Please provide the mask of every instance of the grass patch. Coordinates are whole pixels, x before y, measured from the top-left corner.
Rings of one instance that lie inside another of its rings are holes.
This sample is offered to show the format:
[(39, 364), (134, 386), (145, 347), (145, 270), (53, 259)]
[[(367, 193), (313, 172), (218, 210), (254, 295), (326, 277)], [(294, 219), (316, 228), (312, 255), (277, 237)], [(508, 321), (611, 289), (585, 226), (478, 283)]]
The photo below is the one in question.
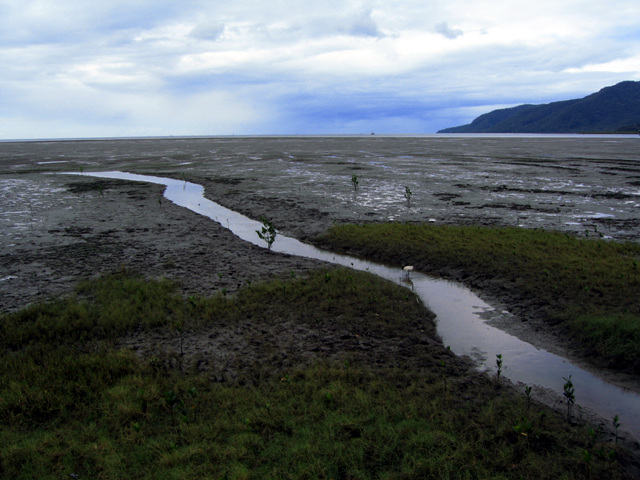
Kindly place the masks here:
[(419, 317), (429, 320), (428, 312), (401, 288), (366, 273), (339, 269), (314, 272), (310, 277), (280, 280), (244, 288), (236, 297), (181, 298), (166, 281), (149, 281), (122, 273), (81, 284), (75, 297), (39, 305), (0, 318), (0, 478), (139, 478), (347, 478), (378, 479), (447, 478), (625, 478), (626, 452), (580, 426), (568, 425), (560, 416), (478, 375), (470, 376), (453, 356), (442, 356), (443, 347), (425, 346), (420, 371), (401, 361), (372, 368), (368, 365), (316, 358), (309, 366), (290, 368), (248, 387), (232, 383), (213, 383), (204, 375), (160, 368), (154, 359), (141, 359), (130, 351), (115, 348), (115, 340), (129, 330), (153, 331), (173, 325), (178, 318), (199, 329), (215, 324), (276, 323), (297, 318), (302, 324), (317, 325), (317, 319), (346, 328), (371, 324), (381, 336), (410, 333)]
[(59, 299), (46, 303), (32, 305), (14, 314), (5, 316), (0, 326), (3, 346), (12, 349), (22, 349), (32, 344), (41, 345), (48, 342), (54, 344), (74, 344), (85, 341), (114, 339), (135, 328), (152, 328), (167, 324), (183, 316), (184, 312), (183, 300), (174, 294), (174, 285), (168, 280), (146, 282), (140, 277), (127, 272), (122, 272), (106, 276), (97, 281), (87, 281), (79, 283), (76, 297)]
[(318, 239), (318, 243), (336, 250), (353, 253), (398, 265), (411, 264), (428, 273), (453, 272), (458, 279), (482, 285), (497, 295), (506, 293), (550, 323), (563, 325), (568, 329), (570, 337), (579, 339), (581, 348), (585, 353), (596, 355), (600, 362), (612, 367), (640, 373), (640, 277), (640, 245), (632, 243), (618, 243), (592, 239), (581, 239), (562, 233), (514, 228), (498, 228), (389, 223), (383, 224), (334, 226), (329, 232)]

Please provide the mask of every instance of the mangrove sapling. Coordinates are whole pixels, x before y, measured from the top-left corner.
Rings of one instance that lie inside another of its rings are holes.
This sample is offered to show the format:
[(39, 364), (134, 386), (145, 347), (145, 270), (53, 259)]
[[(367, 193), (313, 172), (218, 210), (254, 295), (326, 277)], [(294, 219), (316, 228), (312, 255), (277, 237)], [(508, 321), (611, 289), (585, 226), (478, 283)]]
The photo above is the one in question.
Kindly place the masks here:
[(189, 407), (191, 411), (193, 414), (193, 421), (197, 421), (196, 401), (197, 391), (196, 387), (193, 387), (187, 390), (187, 394), (189, 398), (189, 403), (190, 403)]
[(352, 185), (354, 189), (354, 191), (356, 191), (358, 187), (359, 183), (359, 181), (356, 175), (354, 174), (353, 173), (351, 180)]
[(174, 424), (175, 426), (176, 420), (175, 415), (174, 415), (176, 407), (184, 407), (184, 403), (182, 399), (180, 399), (174, 390), (170, 390), (165, 393), (165, 403), (169, 410)]
[(610, 465), (617, 460), (617, 454), (615, 450), (611, 449), (612, 450), (605, 450), (604, 446), (600, 446), (599, 450), (595, 448), (593, 452), (599, 460), (608, 462)]
[(497, 380), (498, 384), (499, 383), (501, 374), (502, 372), (502, 367), (503, 363), (502, 354), (497, 354), (496, 357), (497, 378)]
[(588, 428), (587, 433), (588, 437), (587, 444), (589, 448), (593, 448), (595, 446), (597, 438), (597, 434), (594, 428)]
[(533, 426), (532, 422), (525, 417), (522, 417), (519, 422), (513, 428), (516, 433), (525, 437), (529, 437)]
[(571, 380), (571, 374), (568, 378), (564, 377), (565, 383), (563, 387), (564, 391), (563, 394), (566, 399), (567, 403), (567, 420), (570, 424), (571, 418), (571, 408), (575, 402), (575, 389)]
[(272, 245), (276, 239), (277, 233), (275, 228), (271, 222), (267, 219), (261, 215), (260, 219), (263, 224), (260, 230), (255, 230), (259, 238), (267, 243), (268, 250), (271, 250)]
[(616, 446), (618, 442), (618, 429), (620, 426), (619, 419), (618, 415), (615, 415), (612, 420), (615, 431), (615, 442)]
[(410, 209), (411, 203), (410, 205), (412, 194), (412, 192), (408, 186), (405, 186), (405, 190), (404, 195), (407, 201), (407, 204)]
[(531, 401), (532, 387), (527, 385), (525, 385), (524, 390), (526, 395), (527, 401), (527, 412), (529, 412), (530, 408)]
[(177, 332), (179, 337), (180, 351), (180, 355), (183, 356), (184, 354), (183, 346), (184, 336), (184, 319), (182, 318), (178, 318), (180, 319), (175, 319), (173, 323), (173, 327)]
[(332, 407), (334, 403), (334, 399), (332, 394), (331, 391), (327, 391), (324, 396), (325, 401), (328, 406), (331, 407)]
[(30, 213), (29, 218), (29, 226), (31, 231), (35, 230), (34, 229), (34, 224), (35, 220), (33, 210), (33, 206), (30, 202), (29, 205), (29, 209)]

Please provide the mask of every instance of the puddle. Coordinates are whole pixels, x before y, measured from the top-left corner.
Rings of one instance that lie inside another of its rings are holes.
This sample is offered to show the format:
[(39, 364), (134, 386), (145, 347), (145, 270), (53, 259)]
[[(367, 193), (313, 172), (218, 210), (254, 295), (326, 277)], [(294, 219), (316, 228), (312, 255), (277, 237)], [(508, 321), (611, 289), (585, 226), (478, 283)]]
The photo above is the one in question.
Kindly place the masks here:
[[(561, 396), (565, 377), (571, 376), (575, 389), (578, 406), (595, 412), (606, 420), (618, 415), (625, 430), (631, 431), (636, 438), (640, 435), (640, 394), (612, 385), (561, 357), (536, 347), (487, 324), (487, 321), (509, 313), (496, 310), (462, 285), (412, 272), (408, 282), (402, 271), (402, 265), (392, 267), (326, 251), (279, 234), (272, 247), (274, 251), (326, 261), (335, 264), (373, 273), (402, 285), (409, 286), (436, 315), (437, 330), (445, 346), (449, 346), (455, 354), (468, 356), (475, 360), (479, 369), (495, 371), (496, 354), (501, 354), (503, 359), (503, 375), (512, 381), (552, 390)], [(256, 231), (262, 227), (262, 223), (244, 216), (204, 198), (204, 188), (197, 184), (173, 179), (117, 172), (93, 172), (84, 174), (89, 176), (137, 181), (166, 185), (164, 196), (176, 204), (208, 217), (229, 229), (241, 239), (264, 248), (266, 244), (258, 238)]]

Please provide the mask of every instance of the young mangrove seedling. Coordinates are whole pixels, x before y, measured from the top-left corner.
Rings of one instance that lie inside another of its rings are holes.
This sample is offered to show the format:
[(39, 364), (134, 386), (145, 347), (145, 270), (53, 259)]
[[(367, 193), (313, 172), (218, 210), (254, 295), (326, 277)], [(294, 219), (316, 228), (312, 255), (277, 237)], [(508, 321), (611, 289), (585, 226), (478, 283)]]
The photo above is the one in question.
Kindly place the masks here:
[(275, 228), (271, 222), (267, 219), (261, 215), (260, 219), (263, 225), (260, 230), (255, 230), (259, 238), (267, 243), (268, 248), (270, 251), (273, 243), (274, 243), (277, 233)]
[(357, 190), (359, 182), (357, 176), (354, 174), (353, 173), (351, 180), (352, 185), (354, 189), (354, 191)]
[(332, 393), (329, 391), (327, 391), (324, 396), (324, 399), (327, 406), (332, 407), (334, 404), (334, 399)]
[(172, 418), (174, 425), (176, 424), (176, 419), (174, 414), (176, 409), (176, 407), (181, 410), (184, 406), (184, 402), (179, 397), (174, 390), (170, 390), (165, 393), (165, 403), (168, 408)]
[(412, 192), (408, 186), (405, 186), (405, 190), (404, 195), (407, 201), (407, 204), (410, 209), (410, 203), (412, 195)]
[(587, 444), (589, 448), (593, 448), (596, 444), (597, 436), (596, 431), (592, 428), (587, 429), (588, 439)]
[(497, 376), (497, 380), (499, 384), (501, 374), (502, 372), (502, 367), (503, 363), (502, 354), (497, 354), (496, 357)]
[(525, 417), (521, 417), (520, 422), (513, 426), (513, 428), (516, 433), (525, 437), (529, 437), (530, 433), (531, 434), (533, 423)]
[(527, 401), (527, 412), (529, 412), (530, 408), (531, 401), (532, 387), (527, 385), (525, 385), (524, 390), (526, 395)]
[(196, 399), (197, 394), (197, 390), (196, 387), (193, 387), (186, 391), (189, 397), (190, 406), (189, 404), (190, 409), (193, 414), (193, 419), (197, 421)]
[(615, 415), (612, 420), (614, 428), (615, 428), (615, 443), (617, 446), (618, 440), (618, 429), (620, 426), (619, 419), (618, 415)]
[(184, 319), (180, 318), (179, 319), (175, 319), (173, 323), (173, 327), (176, 331), (178, 333), (179, 339), (180, 351), (180, 355), (183, 356), (184, 354), (183, 344), (184, 342), (184, 328), (185, 326)]
[(571, 414), (571, 408), (575, 402), (575, 389), (571, 380), (571, 374), (568, 378), (564, 377), (565, 383), (563, 388), (564, 392), (563, 394), (566, 399), (567, 403), (567, 420), (570, 424)]

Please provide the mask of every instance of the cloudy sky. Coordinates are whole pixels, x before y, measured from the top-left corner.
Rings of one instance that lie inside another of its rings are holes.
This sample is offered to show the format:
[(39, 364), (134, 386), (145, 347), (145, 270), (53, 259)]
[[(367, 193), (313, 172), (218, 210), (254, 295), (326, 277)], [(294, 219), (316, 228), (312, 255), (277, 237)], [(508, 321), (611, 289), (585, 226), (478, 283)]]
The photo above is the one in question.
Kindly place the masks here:
[(381, 133), (428, 133), (464, 123), (489, 110), (524, 103), (541, 103), (583, 96), (623, 80), (640, 80), (640, 2), (636, 0), (481, 0), (313, 1), (299, 0), (101, 0), (0, 0), (0, 139), (178, 135)]

